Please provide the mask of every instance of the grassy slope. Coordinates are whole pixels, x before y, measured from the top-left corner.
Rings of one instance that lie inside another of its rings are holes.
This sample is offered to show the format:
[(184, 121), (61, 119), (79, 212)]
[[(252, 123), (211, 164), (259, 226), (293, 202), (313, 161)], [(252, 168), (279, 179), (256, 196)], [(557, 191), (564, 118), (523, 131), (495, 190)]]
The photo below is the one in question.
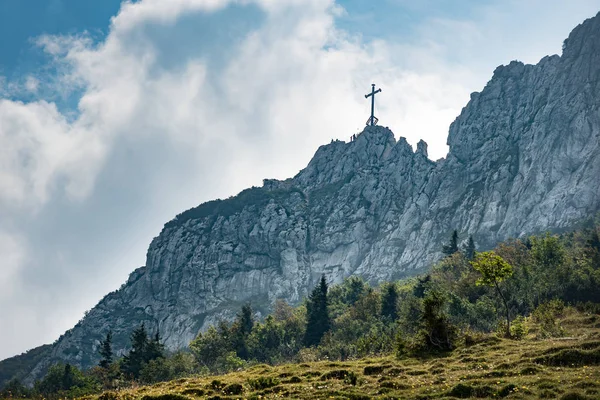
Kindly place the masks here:
[[(423, 359), (410, 358), (398, 360), (393, 357), (373, 358), (342, 362), (319, 362), (276, 366), (258, 365), (243, 371), (218, 376), (191, 378), (129, 389), (117, 393), (109, 392), (100, 396), (101, 400), (147, 398), (144, 400), (180, 400), (198, 398), (228, 399), (245, 398), (263, 399), (280, 398), (312, 399), (395, 399), (492, 398), (525, 399), (560, 398), (571, 399), (600, 399), (600, 316), (580, 314), (570, 309), (562, 323), (569, 337), (535, 341), (533, 331), (526, 340), (517, 341), (497, 338), (493, 336), (484, 337), (482, 342), (468, 347), (462, 346), (448, 356)], [(348, 373), (354, 373), (357, 378), (356, 386), (351, 383)], [(264, 388), (251, 387), (262, 377)], [(241, 394), (231, 394), (241, 389)]]

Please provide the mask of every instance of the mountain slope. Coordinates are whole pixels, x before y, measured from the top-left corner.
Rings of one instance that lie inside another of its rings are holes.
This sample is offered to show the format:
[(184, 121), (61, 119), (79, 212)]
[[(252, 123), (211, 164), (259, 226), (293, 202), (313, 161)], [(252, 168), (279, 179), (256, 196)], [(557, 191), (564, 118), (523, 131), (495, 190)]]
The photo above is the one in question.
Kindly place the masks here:
[(498, 68), (482, 93), (475, 93), (450, 128), (448, 157), (434, 163), (427, 158), (427, 144), (420, 142), (415, 153), (403, 137), (396, 141), (392, 132), (384, 127), (368, 127), (351, 143), (336, 141), (320, 147), (307, 167), (295, 177), (284, 181), (265, 180), (263, 187), (249, 189), (232, 199), (210, 202), (183, 213), (168, 223), (149, 247), (146, 265), (133, 272), (123, 288), (105, 297), (77, 326), (66, 333), (52, 348), (51, 355), (40, 361), (28, 376), (28, 382), (41, 375), (52, 362), (63, 359), (85, 368), (96, 362), (98, 341), (112, 328), (116, 347), (123, 352), (132, 329), (143, 321), (152, 329), (159, 328), (168, 348), (185, 347), (196, 334), (220, 318), (229, 318), (246, 300), (264, 311), (276, 297), (299, 303), (323, 272), (333, 283), (357, 273), (373, 283), (418, 273), (437, 259), (442, 242), (456, 228), (463, 239), (472, 234), (479, 248), (488, 248), (509, 236), (521, 236), (549, 229), (565, 229), (595, 214), (600, 206), (600, 14), (577, 27), (565, 42), (563, 55), (543, 58), (537, 66), (514, 62)]

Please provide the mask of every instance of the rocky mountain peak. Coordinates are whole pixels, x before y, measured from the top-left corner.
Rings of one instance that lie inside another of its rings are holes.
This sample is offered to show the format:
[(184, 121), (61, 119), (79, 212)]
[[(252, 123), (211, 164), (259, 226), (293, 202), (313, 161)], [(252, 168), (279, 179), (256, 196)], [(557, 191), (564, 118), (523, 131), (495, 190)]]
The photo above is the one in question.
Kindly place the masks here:
[(419, 154), (425, 157), (428, 157), (428, 146), (426, 142), (422, 140), (421, 140), (417, 143), (417, 147), (416, 154)]
[(362, 132), (354, 136), (355, 138), (349, 142), (345, 142), (337, 140), (319, 148), (307, 167), (296, 176), (295, 180), (299, 183), (308, 187), (317, 187), (326, 184), (330, 184), (345, 178), (348, 174), (353, 173), (361, 169), (383, 164), (390, 154), (396, 143), (393, 132), (387, 128), (376, 126), (367, 126)]
[(575, 28), (564, 42), (563, 47), (563, 58), (572, 60), (581, 57), (591, 57), (596, 60), (600, 53), (600, 12), (594, 17), (586, 20)]
[(324, 273), (330, 282), (339, 282), (351, 275), (358, 275), (373, 283), (417, 274), (439, 259), (441, 247), (453, 230), (458, 230), (460, 241), (472, 235), (479, 251), (509, 237), (521, 237), (541, 231), (567, 229), (600, 211), (600, 41), (600, 15), (577, 27), (566, 42), (563, 56), (545, 57), (536, 66), (513, 62), (497, 69), (485, 88), (474, 95), (450, 127), (448, 138), (449, 154), (437, 163), (427, 159), (427, 143), (419, 141), (415, 153), (404, 137), (396, 141), (389, 128), (368, 126), (350, 142), (334, 141), (319, 148), (307, 167), (286, 181), (265, 180), (263, 187), (247, 189), (234, 198), (212, 201), (177, 215), (150, 244), (146, 265), (133, 273), (123, 288), (107, 296), (75, 327), (59, 339), (30, 371), (28, 382), (40, 376), (54, 361), (65, 361), (87, 368), (97, 361), (97, 345), (109, 328), (117, 351), (125, 351), (131, 331), (142, 322), (159, 329), (169, 349), (183, 348), (201, 331), (223, 318), (231, 318), (243, 302), (251, 302), (254, 308), (264, 313), (278, 297), (298, 304)]

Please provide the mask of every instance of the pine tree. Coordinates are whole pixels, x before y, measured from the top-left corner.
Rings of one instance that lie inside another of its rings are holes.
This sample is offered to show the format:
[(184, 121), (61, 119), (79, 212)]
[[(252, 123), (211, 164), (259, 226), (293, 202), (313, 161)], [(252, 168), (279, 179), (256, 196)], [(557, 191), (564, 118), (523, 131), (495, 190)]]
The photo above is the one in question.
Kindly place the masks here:
[(319, 344), (324, 334), (330, 329), (331, 323), (329, 315), (327, 295), (328, 287), (325, 277), (325, 275), (322, 275), (319, 285), (314, 288), (307, 302), (307, 322), (304, 340), (305, 346), (311, 346)]
[(67, 363), (64, 367), (64, 372), (62, 378), (62, 389), (64, 390), (68, 390), (72, 387), (73, 387), (75, 382), (75, 378), (73, 369), (71, 365)]
[(113, 359), (112, 342), (112, 333), (113, 332), (109, 331), (106, 336), (105, 340), (100, 343), (100, 347), (99, 352), (102, 358), (99, 364), (99, 366), (105, 369), (108, 369), (112, 363)]
[(398, 317), (398, 308), (397, 310), (398, 294), (397, 289), (395, 284), (387, 284), (383, 290), (382, 299), (381, 316), (390, 320), (391, 321), (395, 321)]
[(467, 245), (465, 249), (465, 256), (467, 260), (472, 261), (475, 256), (476, 249), (475, 246), (474, 241), (471, 235), (470, 234), (469, 239)]
[(161, 343), (158, 329), (153, 339), (148, 342), (147, 348), (144, 357), (146, 363), (150, 361), (155, 359), (164, 357), (164, 345)]
[(149, 344), (148, 336), (144, 322), (132, 332), (131, 339), (132, 348), (128, 354), (124, 357), (123, 364), (123, 369), (126, 374), (128, 374), (134, 378), (138, 378), (144, 363), (147, 362), (147, 356)]
[(356, 276), (352, 276), (347, 280), (347, 285), (346, 302), (351, 305), (355, 304), (363, 294), (365, 290), (365, 282), (360, 277)]
[(443, 245), (443, 247), (442, 252), (447, 256), (449, 256), (459, 251), (458, 244), (458, 234), (456, 230), (454, 230), (452, 234), (450, 242), (447, 245)]
[(233, 327), (232, 338), (232, 343), (239, 358), (248, 359), (247, 339), (251, 332), (254, 326), (254, 322), (253, 311), (250, 304), (245, 304), (237, 316)]

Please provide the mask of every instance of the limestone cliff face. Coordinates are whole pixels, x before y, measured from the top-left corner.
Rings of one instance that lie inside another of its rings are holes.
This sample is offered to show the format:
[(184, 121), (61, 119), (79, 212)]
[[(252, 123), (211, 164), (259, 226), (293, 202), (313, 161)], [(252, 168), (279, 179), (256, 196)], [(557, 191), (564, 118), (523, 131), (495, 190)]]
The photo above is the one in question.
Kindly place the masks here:
[(301, 301), (323, 273), (334, 283), (356, 273), (374, 283), (418, 273), (438, 259), (442, 243), (456, 228), (463, 239), (472, 234), (479, 249), (493, 246), (497, 241), (550, 229), (566, 229), (600, 210), (600, 15), (577, 27), (565, 43), (563, 55), (544, 58), (537, 66), (514, 62), (498, 68), (483, 91), (475, 94), (449, 129), (449, 156), (435, 163), (427, 158), (427, 144), (420, 142), (415, 153), (403, 137), (396, 141), (391, 131), (382, 127), (368, 127), (351, 143), (336, 141), (319, 148), (309, 165), (295, 177), (284, 181), (266, 180), (263, 187), (249, 189), (229, 200), (209, 202), (179, 215), (150, 243), (145, 266), (133, 272), (121, 289), (105, 297), (76, 327), (66, 333), (53, 347), (49, 355), (32, 370), (29, 380), (39, 376), (52, 361), (65, 360), (87, 368), (96, 361), (98, 341), (111, 328), (117, 349), (124, 351), (131, 330), (144, 320), (151, 330), (159, 329), (169, 349), (185, 347), (198, 333), (220, 318), (230, 318), (247, 300), (264, 313), (277, 297), (293, 303)]

